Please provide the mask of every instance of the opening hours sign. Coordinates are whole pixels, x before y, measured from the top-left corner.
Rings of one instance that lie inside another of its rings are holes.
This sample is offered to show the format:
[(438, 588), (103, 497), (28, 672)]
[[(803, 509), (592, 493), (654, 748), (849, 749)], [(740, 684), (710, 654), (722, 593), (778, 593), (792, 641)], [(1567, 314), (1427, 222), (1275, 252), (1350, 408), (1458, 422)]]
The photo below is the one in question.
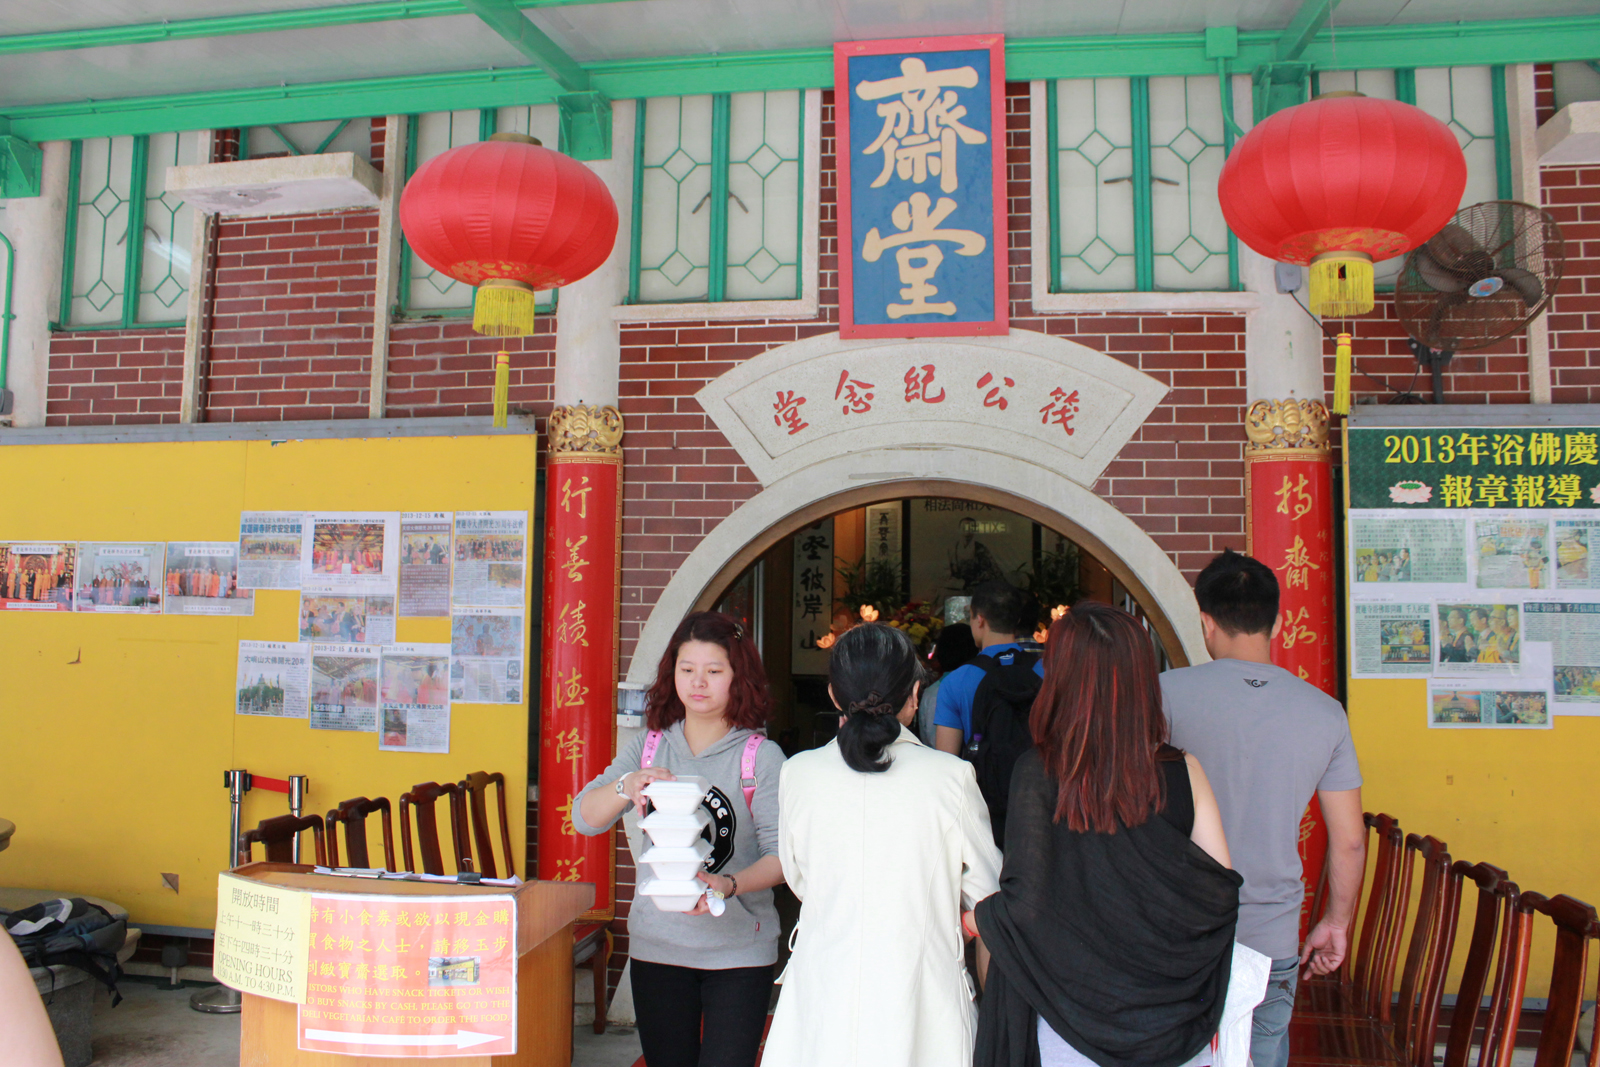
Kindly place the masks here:
[(995, 336), (1007, 333), (1003, 38), (997, 35), (844, 43), (835, 46), (835, 92), (838, 141), (841, 337)]

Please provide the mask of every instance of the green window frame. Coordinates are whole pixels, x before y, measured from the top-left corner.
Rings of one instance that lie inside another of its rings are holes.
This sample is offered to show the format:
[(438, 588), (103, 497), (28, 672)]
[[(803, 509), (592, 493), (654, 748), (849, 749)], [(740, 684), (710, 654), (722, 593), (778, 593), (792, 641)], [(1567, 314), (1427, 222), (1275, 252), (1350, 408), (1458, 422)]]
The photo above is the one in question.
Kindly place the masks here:
[[(59, 316), (52, 329), (74, 331), (178, 328), (184, 325), (189, 281), (189, 241), (180, 218), (185, 203), (163, 190), (152, 193), (149, 181), (152, 147), (157, 154), (155, 165), (183, 162), (185, 138), (198, 136), (189, 132), (73, 140), (70, 148)], [(105, 322), (74, 322), (74, 302), (81, 300), (100, 313), (120, 301), (119, 312)], [(86, 252), (99, 256), (94, 278), (79, 291), (78, 268), (87, 262)], [(85, 143), (95, 145), (96, 173), (85, 180)], [(166, 313), (177, 312), (179, 317), (140, 317), (141, 304), (153, 303)], [(126, 187), (119, 191), (120, 156), (126, 149)], [(107, 271), (107, 263), (120, 263), (120, 277)], [(191, 208), (187, 226), (195, 222)]]
[[(403, 233), (399, 233), (400, 249), (397, 296), (390, 316), (397, 320), (415, 321), (465, 319), (472, 315), (476, 288), (450, 279), (440, 290), (442, 294), (458, 290), (475, 294), (456, 306), (422, 306), (412, 304), (413, 283), (419, 279), (440, 277), (439, 273), (429, 268), (416, 257), (405, 240)], [(452, 128), (451, 147), (484, 141), (504, 127), (518, 124), (508, 120), (514, 112), (531, 110), (525, 107), (488, 108), (472, 109), (477, 111), (476, 137), (457, 142)], [(411, 114), (407, 121), (404, 165), (406, 181), (410, 179), (419, 165), (419, 138), (421, 114)], [(559, 299), (559, 289), (539, 292), (535, 307), (538, 314), (555, 312)], [(434, 112), (433, 115), (453, 115), (458, 112)]]
[[(1203, 235), (1196, 228), (1197, 209), (1216, 202), (1214, 192), (1208, 197), (1193, 190), (1198, 161), (1207, 154), (1218, 170), (1232, 144), (1219, 84), (1214, 76), (1183, 77), (1184, 120), (1151, 116), (1151, 77), (1135, 76), (1126, 78), (1058, 79), (1046, 82), (1046, 128), (1049, 264), (1049, 290), (1053, 293), (1104, 292), (1232, 292), (1240, 289), (1237, 241), (1224, 225), (1219, 233)], [(1077, 155), (1094, 173), (1095, 234), (1078, 248), (1063, 250), (1061, 159), (1069, 153)], [(1068, 81), (1089, 86), (1095, 115), (1089, 132), (1074, 144), (1062, 144), (1061, 84)], [(1076, 260), (1093, 275), (1102, 275), (1120, 260), (1132, 265), (1131, 285), (1108, 288), (1075, 287), (1064, 283), (1063, 260)], [(1130, 183), (1131, 228), (1108, 239), (1101, 229), (1101, 201), (1110, 185)], [(1158, 182), (1183, 192), (1183, 203), (1163, 205), (1166, 211), (1182, 210), (1188, 217), (1187, 233), (1158, 247), (1158, 204), (1152, 187)], [(1223, 285), (1163, 286), (1157, 274), (1196, 273), (1226, 255), (1226, 281)], [(1101, 131), (1101, 89), (1114, 96), (1125, 84), (1127, 95), (1126, 130)], [(1194, 128), (1205, 113), (1190, 98), (1199, 86), (1218, 85), (1215, 130)], [(1102, 178), (1102, 168), (1128, 172)], [(1164, 173), (1182, 168), (1182, 182)], [(1222, 219), (1218, 204), (1213, 223)]]
[[(627, 304), (638, 305), (800, 299), (804, 290), (803, 265), (805, 154), (805, 89), (642, 99), (636, 100), (631, 232)], [(774, 131), (773, 98), (791, 95), (796, 99), (792, 139)], [(649, 294), (646, 275), (656, 274), (675, 290), (699, 271), (704, 273), (703, 296), (694, 285), (689, 293)], [(672, 240), (666, 248), (646, 234), (646, 216), (670, 209)], [(669, 140), (650, 136), (651, 111), (663, 122), (670, 106), (675, 114), (675, 132)], [(709, 105), (709, 140), (703, 128), (685, 137), (685, 114)], [(708, 207), (704, 250), (683, 223)], [(771, 246), (781, 240), (778, 228), (793, 225), (792, 252)], [(792, 175), (794, 208), (791, 220), (781, 203)], [(770, 284), (779, 271), (792, 271), (793, 285), (779, 288)], [(656, 194), (670, 188), (670, 208)], [(733, 210), (742, 213), (734, 226)]]

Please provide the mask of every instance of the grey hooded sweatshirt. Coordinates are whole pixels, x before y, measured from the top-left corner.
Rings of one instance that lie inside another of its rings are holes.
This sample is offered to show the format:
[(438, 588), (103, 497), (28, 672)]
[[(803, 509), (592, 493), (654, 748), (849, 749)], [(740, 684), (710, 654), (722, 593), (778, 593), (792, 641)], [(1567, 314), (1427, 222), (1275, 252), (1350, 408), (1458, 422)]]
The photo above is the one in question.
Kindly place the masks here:
[[(665, 730), (652, 765), (680, 776), (704, 776), (712, 785), (703, 806), (714, 818), (710, 829), (714, 851), (705, 864), (711, 873), (733, 874), (778, 851), (779, 775), (785, 758), (778, 744), (765, 739), (756, 753), (756, 790), (752, 799), (753, 812), (746, 807), (740, 773), (742, 756), (752, 730), (736, 728), (695, 756), (686, 745), (681, 722)], [(721, 917), (661, 911), (647, 896), (637, 895), (628, 916), (629, 956), (649, 962), (701, 969), (723, 969), (768, 965), (776, 963), (779, 922), (770, 888), (731, 897)], [(586, 786), (572, 805), (573, 828), (588, 837), (605, 833), (615, 823), (595, 827), (582, 819), (581, 797), (596, 789), (613, 789), (615, 780), (639, 768), (646, 736), (643, 731), (623, 747), (609, 768)], [(635, 854), (638, 882), (641, 887), (652, 875)], [(630, 803), (622, 815), (634, 811)]]

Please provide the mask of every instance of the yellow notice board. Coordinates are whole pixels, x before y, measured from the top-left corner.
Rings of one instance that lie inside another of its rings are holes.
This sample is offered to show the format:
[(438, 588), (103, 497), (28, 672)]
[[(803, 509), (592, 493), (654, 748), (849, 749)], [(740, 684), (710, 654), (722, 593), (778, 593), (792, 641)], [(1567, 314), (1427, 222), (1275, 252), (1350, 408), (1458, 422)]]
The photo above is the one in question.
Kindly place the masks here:
[[(1455, 405), (1354, 412), (1345, 439), (1347, 661), (1349, 717), (1364, 776), (1363, 807), (1395, 815), (1404, 831), (1445, 840), (1453, 859), (1501, 866), (1523, 890), (1570, 895), (1600, 906), (1600, 857), (1590, 845), (1600, 837), (1600, 808), (1593, 803), (1594, 754), (1600, 747), (1600, 705), (1566, 702), (1545, 658), (1542, 677), (1528, 636), (1515, 677), (1494, 673), (1508, 643), (1483, 641), (1493, 655), (1443, 654), (1440, 639), (1451, 637), (1450, 607), (1457, 603), (1514, 605), (1526, 621), (1535, 602), (1596, 600), (1595, 593), (1582, 587), (1557, 552), (1543, 550), (1565, 524), (1600, 518), (1600, 464), (1595, 458), (1595, 409), (1544, 405), (1533, 408)], [(1550, 716), (1510, 714), (1486, 700), (1459, 720), (1437, 714), (1440, 691), (1544, 691), (1533, 707)], [(1489, 532), (1509, 515), (1534, 525), (1546, 535), (1507, 562)], [(1546, 996), (1553, 938), (1549, 920), (1538, 917), (1526, 995)], [(1477, 892), (1469, 881), (1462, 908), (1450, 990), (1460, 975)], [(1402, 619), (1393, 640), (1362, 617)], [(1546, 493), (1510, 496), (1530, 484)], [(1381, 670), (1411, 677), (1372, 677)]]
[[(455, 781), (476, 770), (504, 772), (518, 871), (525, 834), (528, 706), (454, 704), (449, 754), (379, 752), (379, 734), (310, 730), (307, 720), (235, 715), (235, 675), (239, 640), (296, 641), (299, 593), (257, 590), (253, 617), (0, 611), (0, 717), (8, 738), (0, 748), (0, 816), (17, 824), (11, 847), (0, 858), (0, 883), (97, 895), (123, 904), (138, 924), (214, 929), (218, 873), (227, 859), (228, 807), (223, 771), (237, 767), (272, 778), (309, 775), (308, 813), (323, 814), (342, 800), (359, 796), (396, 798), (417, 782)], [(347, 423), (8, 431), (0, 436), (0, 541), (236, 541), (241, 511), (524, 511), (529, 514), (529, 597), (538, 563), (530, 557), (538, 448), (530, 419), (501, 431), (473, 418)], [(449, 643), (449, 618), (401, 618), (397, 641)], [(243, 827), (288, 811), (285, 795), (257, 789), (244, 799)], [(381, 857), (376, 816), (369, 819), (369, 845)], [(166, 872), (179, 875), (177, 893), (162, 884)]]

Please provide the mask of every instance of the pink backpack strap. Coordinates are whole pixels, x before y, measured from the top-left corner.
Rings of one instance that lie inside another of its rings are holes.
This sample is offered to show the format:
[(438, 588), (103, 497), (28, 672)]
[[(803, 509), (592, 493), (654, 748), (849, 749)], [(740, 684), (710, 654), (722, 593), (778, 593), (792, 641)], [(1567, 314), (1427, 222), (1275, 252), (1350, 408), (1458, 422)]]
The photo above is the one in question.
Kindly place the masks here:
[(747, 741), (742, 753), (741, 764), (741, 784), (748, 811), (753, 812), (753, 797), (757, 787), (756, 768), (758, 750), (765, 739), (759, 734), (753, 734)]
[(651, 767), (663, 735), (660, 730), (652, 730), (647, 733), (641, 757), (640, 769)]

